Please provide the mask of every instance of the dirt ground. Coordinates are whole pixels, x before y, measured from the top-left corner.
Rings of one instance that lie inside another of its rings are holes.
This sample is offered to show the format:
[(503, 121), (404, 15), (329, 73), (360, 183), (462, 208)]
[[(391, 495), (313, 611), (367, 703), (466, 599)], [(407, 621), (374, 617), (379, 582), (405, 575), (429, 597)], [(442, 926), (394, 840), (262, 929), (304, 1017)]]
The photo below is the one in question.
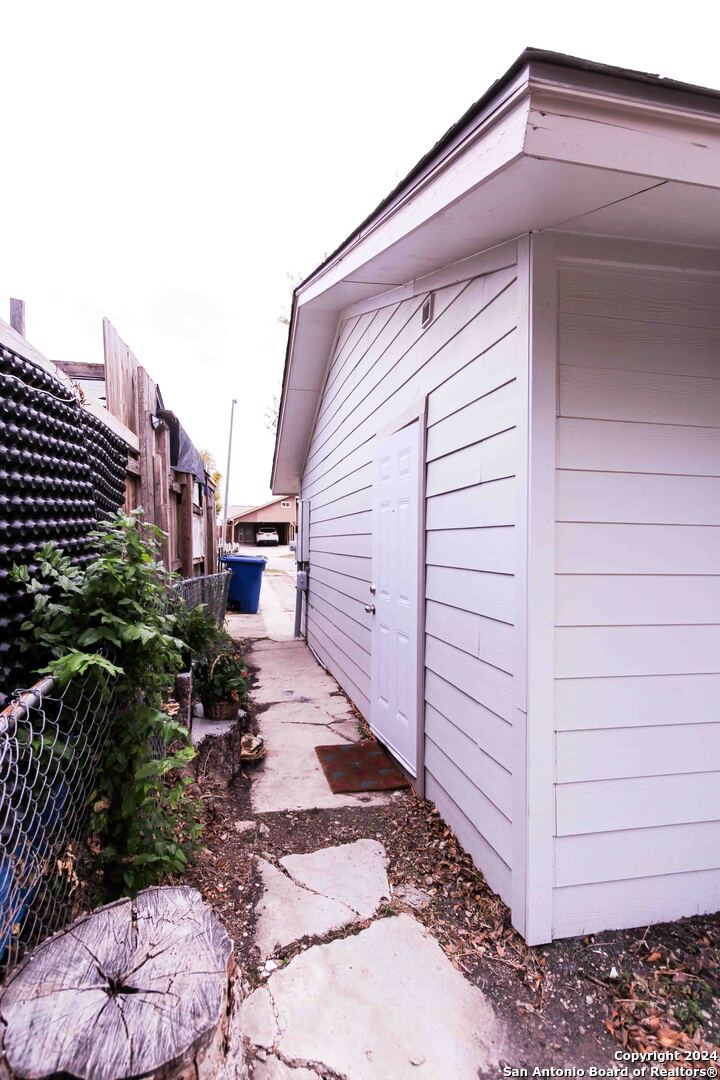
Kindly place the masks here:
[[(196, 886), (224, 923), (233, 939), (246, 988), (256, 985), (266, 976), (253, 943), (254, 909), (261, 890), (253, 856), (260, 855), (273, 863), (289, 853), (301, 853), (362, 838), (378, 839), (389, 854), (388, 876), (392, 887), (413, 886), (426, 894), (424, 904), (412, 912), (435, 936), (454, 964), (491, 999), (511, 1034), (517, 1060), (507, 1063), (516, 1068), (611, 1065), (618, 1049), (641, 1052), (714, 1052), (720, 1037), (720, 916), (700, 917), (639, 929), (601, 933), (530, 949), (512, 928), (508, 908), (489, 887), (430, 803), (418, 800), (412, 792), (402, 794), (386, 806), (253, 815), (250, 808), (251, 769), (238, 767), (238, 734), (204, 740), (194, 766), (206, 806), (205, 845), (184, 880)], [(395, 897), (383, 913), (389, 917), (407, 908)], [(305, 940), (277, 959), (283, 963), (310, 943)], [(237, 825), (251, 820), (256, 826), (239, 832)]]

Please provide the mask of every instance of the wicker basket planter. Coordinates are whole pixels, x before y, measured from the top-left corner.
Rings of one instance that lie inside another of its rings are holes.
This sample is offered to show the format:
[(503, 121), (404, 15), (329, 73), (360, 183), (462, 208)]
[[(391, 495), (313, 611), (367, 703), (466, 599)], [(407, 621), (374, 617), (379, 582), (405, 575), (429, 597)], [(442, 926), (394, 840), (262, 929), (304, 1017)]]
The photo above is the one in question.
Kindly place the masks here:
[(221, 701), (204, 704), (204, 714), (206, 718), (219, 721), (228, 721), (237, 718), (238, 706), (237, 702), (229, 701)]

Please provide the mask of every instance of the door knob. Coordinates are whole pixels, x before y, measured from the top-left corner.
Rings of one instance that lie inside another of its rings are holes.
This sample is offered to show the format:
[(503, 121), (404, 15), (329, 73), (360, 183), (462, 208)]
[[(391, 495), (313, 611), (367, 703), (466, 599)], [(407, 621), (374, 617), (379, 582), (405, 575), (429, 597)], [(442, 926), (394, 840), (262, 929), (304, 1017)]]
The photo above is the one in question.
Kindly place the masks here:
[(376, 609), (374, 604), (367, 604), (369, 605), (365, 605), (364, 609), (366, 613), (370, 614), (374, 614)]

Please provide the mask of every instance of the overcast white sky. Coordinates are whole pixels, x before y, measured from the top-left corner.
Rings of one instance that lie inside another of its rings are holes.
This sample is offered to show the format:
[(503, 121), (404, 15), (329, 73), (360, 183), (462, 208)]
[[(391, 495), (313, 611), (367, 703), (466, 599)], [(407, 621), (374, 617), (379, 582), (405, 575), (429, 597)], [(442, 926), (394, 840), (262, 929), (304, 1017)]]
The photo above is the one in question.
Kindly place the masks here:
[(0, 174), (0, 315), (7, 319), (10, 295), (26, 299), (28, 338), (50, 359), (102, 360), (102, 315), (107, 315), (156, 381), (198, 447), (212, 451), (224, 473), (231, 397), (239, 398), (229, 501), (255, 503), (268, 498), (273, 442), (262, 415), (281, 381), (286, 331), (277, 318), (290, 307), (290, 274), (309, 274), (528, 44), (708, 85), (720, 86), (717, 5), (688, 3), (665, 9), (659, 3), (483, 3), (386, 0), (250, 3), (219, 0), (93, 2), (0, 0), (4, 149)]

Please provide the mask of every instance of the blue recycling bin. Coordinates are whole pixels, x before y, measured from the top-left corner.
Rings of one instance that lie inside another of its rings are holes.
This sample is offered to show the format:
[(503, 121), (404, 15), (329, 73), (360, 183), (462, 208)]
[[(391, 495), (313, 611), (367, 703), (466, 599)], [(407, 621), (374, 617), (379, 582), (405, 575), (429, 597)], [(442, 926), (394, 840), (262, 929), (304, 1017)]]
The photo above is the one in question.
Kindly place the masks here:
[(240, 612), (244, 614), (255, 614), (258, 610), (262, 580), (262, 575), (267, 561), (265, 557), (228, 554), (221, 556), (221, 562), (226, 565), (232, 574), (229, 587), (228, 599), (238, 604)]

